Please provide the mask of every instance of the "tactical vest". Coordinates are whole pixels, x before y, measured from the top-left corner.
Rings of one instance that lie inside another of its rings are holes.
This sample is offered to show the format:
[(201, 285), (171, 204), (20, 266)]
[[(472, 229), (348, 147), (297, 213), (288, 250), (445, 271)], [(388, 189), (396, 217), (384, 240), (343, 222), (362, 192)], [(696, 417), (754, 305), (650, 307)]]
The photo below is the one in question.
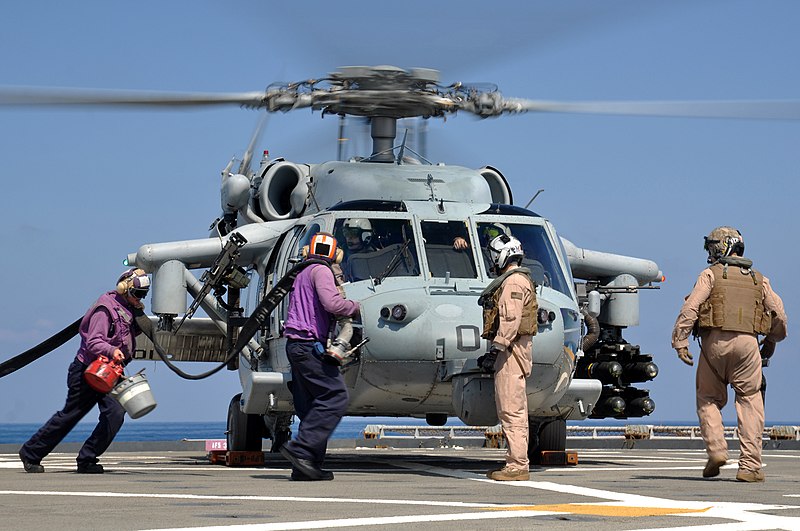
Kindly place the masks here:
[(700, 305), (697, 325), (700, 329), (717, 328), (722, 330), (752, 334), (769, 334), (771, 327), (771, 314), (764, 309), (762, 293), (763, 275), (757, 271), (737, 264), (718, 262), (709, 267), (714, 276), (714, 284), (708, 299)]
[(478, 301), (483, 308), (483, 318), (484, 328), (481, 337), (485, 339), (493, 340), (497, 333), (499, 326), (499, 299), (502, 293), (501, 287), (504, 280), (512, 274), (517, 273), (523, 274), (531, 283), (531, 303), (523, 305), (522, 313), (517, 335), (535, 335), (539, 329), (536, 320), (538, 308), (535, 291), (535, 283), (530, 276), (530, 271), (526, 268), (518, 267), (504, 273), (492, 281), (482, 293)]

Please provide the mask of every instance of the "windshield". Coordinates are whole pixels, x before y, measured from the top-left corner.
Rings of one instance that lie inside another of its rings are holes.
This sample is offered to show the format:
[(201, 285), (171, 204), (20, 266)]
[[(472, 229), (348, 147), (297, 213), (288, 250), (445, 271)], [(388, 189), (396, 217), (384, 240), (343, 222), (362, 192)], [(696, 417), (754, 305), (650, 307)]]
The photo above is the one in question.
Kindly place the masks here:
[[(530, 269), (533, 279), (537, 284), (552, 288), (570, 297), (570, 290), (558, 261), (557, 256), (549, 238), (543, 226), (489, 222), (477, 223), (484, 264), (487, 271), (491, 271), (491, 262), (486, 249), (490, 241), (499, 234), (504, 233), (515, 237), (521, 242), (524, 255), (521, 265)], [(494, 278), (495, 274), (490, 272), (490, 276)]]
[(345, 281), (354, 282), (371, 278), (407, 276), (418, 276), (420, 272), (416, 251), (414, 236), (410, 221), (405, 219), (355, 218), (337, 219), (334, 226), (334, 234), (345, 254), (342, 264)]

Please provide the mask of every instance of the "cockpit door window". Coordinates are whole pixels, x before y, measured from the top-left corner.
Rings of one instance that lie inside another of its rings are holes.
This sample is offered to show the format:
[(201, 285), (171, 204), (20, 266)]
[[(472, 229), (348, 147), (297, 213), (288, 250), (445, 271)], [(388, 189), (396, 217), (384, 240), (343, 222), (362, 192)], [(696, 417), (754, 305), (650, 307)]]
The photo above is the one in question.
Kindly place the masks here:
[(421, 222), (421, 227), (428, 267), (432, 277), (471, 278), (477, 278), (477, 271), (474, 258), (473, 248), (466, 221), (425, 220)]
[(336, 220), (334, 227), (334, 235), (344, 251), (342, 266), (345, 281), (354, 282), (370, 279), (421, 275), (413, 230), (410, 219), (350, 217)]
[(491, 277), (497, 276), (491, 272), (490, 258), (485, 250), (491, 240), (502, 232), (515, 237), (521, 242), (524, 255), (521, 265), (530, 269), (532, 277), (537, 284), (552, 288), (571, 297), (571, 292), (550, 239), (544, 227), (537, 225), (511, 224), (496, 222), (481, 222), (477, 224), (477, 229), (480, 240), (484, 265)]

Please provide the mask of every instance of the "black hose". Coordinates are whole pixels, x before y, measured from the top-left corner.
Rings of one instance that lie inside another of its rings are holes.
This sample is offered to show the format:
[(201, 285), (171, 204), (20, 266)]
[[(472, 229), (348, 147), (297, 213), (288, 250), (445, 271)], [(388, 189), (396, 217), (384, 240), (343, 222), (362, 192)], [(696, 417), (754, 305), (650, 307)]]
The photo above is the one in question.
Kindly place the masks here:
[(164, 352), (161, 346), (158, 342), (154, 333), (152, 323), (145, 313), (140, 308), (134, 311), (135, 320), (142, 331), (152, 342), (157, 353), (161, 359), (169, 369), (182, 378), (190, 380), (198, 380), (206, 378), (218, 372), (228, 364), (238, 353), (236, 350), (232, 351), (226, 360), (222, 362), (219, 366), (204, 373), (195, 375), (187, 373), (183, 371), (172, 363), (168, 358), (168, 354)]
[(237, 342), (229, 353), (228, 357), (219, 366), (204, 373), (194, 375), (186, 373), (169, 361), (168, 356), (157, 341), (151, 321), (141, 309), (137, 309), (134, 313), (135, 319), (139, 327), (152, 342), (157, 353), (167, 367), (180, 377), (190, 380), (198, 380), (206, 378), (218, 372), (232, 361), (255, 335), (258, 330), (262, 327), (269, 315), (290, 290), (297, 275), (308, 266), (315, 264), (329, 265), (326, 261), (315, 259), (308, 259), (296, 265), (264, 296), (259, 304), (240, 330)]
[(588, 312), (585, 308), (580, 311), (584, 317), (584, 321), (587, 327), (587, 333), (583, 338), (581, 344), (581, 349), (585, 352), (595, 344), (599, 338), (601, 329), (600, 328), (599, 320)]
[(78, 334), (80, 325), (83, 317), (81, 317), (53, 336), (32, 348), (0, 364), (0, 378), (1, 378), (29, 364), (59, 347)]

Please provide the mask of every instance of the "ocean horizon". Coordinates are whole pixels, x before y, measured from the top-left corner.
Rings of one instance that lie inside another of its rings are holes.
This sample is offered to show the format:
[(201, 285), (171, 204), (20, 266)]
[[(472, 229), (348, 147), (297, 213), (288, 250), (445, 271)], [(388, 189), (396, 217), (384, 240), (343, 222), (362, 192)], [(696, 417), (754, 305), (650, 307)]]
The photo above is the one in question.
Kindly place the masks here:
[[(143, 442), (166, 441), (226, 439), (226, 422), (150, 422), (128, 419), (114, 440), (120, 442)], [(332, 439), (355, 439), (363, 437), (363, 431), (366, 426), (375, 424), (399, 426), (428, 426), (424, 419), (387, 417), (345, 417), (332, 435)], [(696, 426), (698, 421), (666, 421), (635, 418), (625, 420), (613, 419), (570, 421), (569, 426), (622, 426), (630, 424), (645, 425)], [(22, 444), (42, 426), (37, 423), (0, 423), (0, 444)], [(80, 422), (65, 438), (63, 442), (83, 442), (95, 427), (95, 422)], [(456, 427), (465, 425), (456, 418), (451, 418), (446, 425)], [(767, 422), (766, 426), (781, 425), (798, 425), (794, 422)], [(298, 429), (296, 420), (292, 431)]]

